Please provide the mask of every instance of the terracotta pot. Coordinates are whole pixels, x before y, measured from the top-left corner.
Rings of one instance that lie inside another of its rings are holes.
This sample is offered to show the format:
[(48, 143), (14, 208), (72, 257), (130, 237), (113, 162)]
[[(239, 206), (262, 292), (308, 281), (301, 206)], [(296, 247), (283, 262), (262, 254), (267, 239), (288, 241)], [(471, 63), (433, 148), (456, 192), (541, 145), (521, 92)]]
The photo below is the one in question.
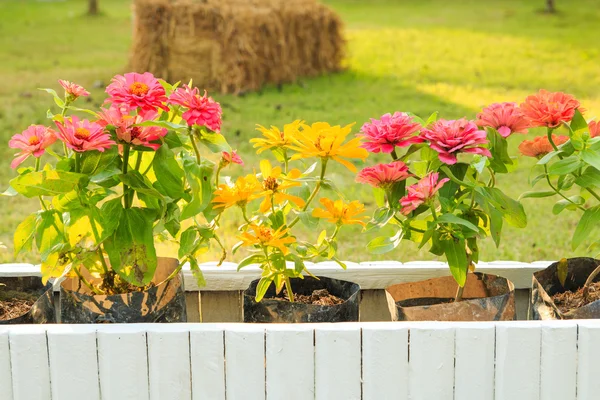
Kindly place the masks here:
[(303, 279), (295, 279), (291, 282), (294, 294), (311, 295), (314, 290), (327, 289), (329, 293), (344, 300), (342, 304), (332, 305), (317, 305), (297, 303), (292, 303), (286, 300), (273, 300), (268, 297), (275, 297), (275, 289), (272, 284), (267, 291), (264, 299), (260, 302), (255, 302), (256, 289), (259, 279), (253, 281), (243, 295), (244, 301), (243, 313), (245, 322), (266, 323), (289, 323), (312, 322), (346, 322), (359, 321), (360, 286), (354, 283), (325, 277), (313, 278), (308, 276)]
[(516, 319), (514, 288), (513, 283), (502, 277), (475, 272), (468, 274), (462, 301), (458, 302), (453, 302), (458, 287), (452, 276), (431, 279), (423, 281), (398, 284), (385, 289), (392, 321), (495, 321), (512, 320)]
[[(551, 296), (568, 290), (575, 291), (583, 287), (588, 277), (600, 262), (600, 261), (592, 258), (572, 258), (568, 260), (568, 271), (564, 288), (558, 279), (557, 272), (558, 263), (554, 263), (545, 269), (537, 272), (533, 274), (531, 305), (531, 313), (530, 318), (536, 320), (571, 319), (593, 319), (600, 318), (600, 300), (591, 303), (567, 313), (561, 313), (556, 306)], [(595, 281), (600, 280), (599, 276)]]
[[(69, 278), (61, 283), (60, 296), (61, 323), (124, 323), (187, 322), (183, 275), (181, 272), (168, 281), (164, 281), (178, 266), (178, 260), (171, 258), (159, 258), (156, 271), (152, 282), (154, 286), (145, 291), (114, 295), (95, 295), (76, 278)], [(85, 278), (92, 283), (98, 280), (86, 273)]]
[(53, 297), (53, 292), (51, 283), (44, 285), (40, 277), (1, 277), (0, 282), (5, 286), (0, 286), (0, 291), (7, 290), (22, 292), (30, 294), (34, 294), (39, 297), (29, 310), (25, 313), (15, 318), (8, 320), (0, 321), (0, 325), (11, 324), (41, 324), (56, 323), (56, 318)]

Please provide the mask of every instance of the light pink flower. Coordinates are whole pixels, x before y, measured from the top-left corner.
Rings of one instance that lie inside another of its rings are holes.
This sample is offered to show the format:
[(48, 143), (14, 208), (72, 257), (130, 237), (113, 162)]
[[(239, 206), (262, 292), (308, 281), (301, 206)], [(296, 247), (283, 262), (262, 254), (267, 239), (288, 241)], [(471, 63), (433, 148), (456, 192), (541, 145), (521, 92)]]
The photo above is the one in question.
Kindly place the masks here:
[(158, 115), (155, 111), (151, 111), (133, 116), (129, 115), (125, 110), (113, 105), (108, 109), (104, 109), (99, 113), (100, 118), (97, 122), (104, 127), (108, 125), (115, 126), (116, 133), (118, 138), (121, 142), (128, 143), (137, 146), (142, 146), (157, 150), (161, 145), (161, 143), (151, 143), (157, 141), (168, 133), (167, 129), (155, 126), (133, 126), (142, 122), (155, 120)]
[(195, 124), (200, 126), (204, 126), (215, 132), (220, 131), (222, 120), (222, 110), (220, 104), (207, 95), (206, 90), (203, 96), (200, 96), (198, 88), (191, 88), (185, 84), (182, 88), (177, 88), (169, 98), (169, 103), (179, 105), (188, 109), (183, 113), (182, 118), (191, 126)]
[(58, 138), (64, 142), (68, 147), (77, 152), (82, 152), (94, 150), (104, 151), (116, 143), (111, 139), (109, 134), (105, 132), (103, 126), (95, 122), (91, 122), (87, 120), (81, 120), (76, 116), (71, 116), (62, 123), (56, 122), (59, 131), (56, 134)]
[(506, 138), (513, 133), (526, 134), (529, 127), (529, 123), (521, 110), (516, 103), (504, 102), (506, 103), (494, 103), (485, 108), (477, 116), (476, 124), (480, 127), (490, 127), (495, 129), (502, 137)]
[(421, 205), (431, 200), (439, 190), (449, 179), (447, 178), (441, 179), (438, 183), (439, 174), (435, 172), (424, 177), (415, 184), (408, 187), (406, 196), (400, 199), (400, 202), (403, 207), (401, 211), (406, 216)]
[(126, 73), (124, 76), (118, 75), (113, 78), (111, 84), (106, 88), (106, 92), (111, 97), (106, 101), (121, 107), (125, 107), (129, 110), (140, 108), (143, 112), (152, 111), (157, 111), (158, 108), (168, 111), (168, 107), (163, 103), (167, 101), (166, 92), (158, 80), (151, 73), (147, 72), (142, 74), (136, 73)]
[(59, 83), (64, 89), (67, 97), (70, 97), (72, 101), (73, 101), (79, 97), (89, 96), (87, 95), (91, 94), (81, 86), (77, 84), (64, 80), (58, 80)]
[(448, 120), (440, 119), (428, 128), (423, 129), (421, 133), (421, 137), (430, 142), (430, 147), (439, 153), (439, 158), (443, 163), (450, 164), (457, 163), (456, 154), (461, 152), (478, 154), (491, 157), (490, 151), (482, 146), (488, 143), (485, 130), (478, 130), (477, 125), (473, 122), (463, 118), (458, 120)]
[(9, 147), (15, 149), (20, 149), (22, 152), (15, 154), (16, 158), (11, 163), (11, 168), (15, 168), (23, 162), (30, 156), (39, 157), (44, 153), (46, 148), (53, 144), (56, 140), (55, 132), (49, 128), (41, 125), (32, 125), (22, 132), (22, 133), (14, 135), (9, 142)]
[(234, 163), (240, 165), (244, 165), (244, 163), (240, 156), (239, 156), (235, 150), (231, 150), (233, 151), (231, 153), (224, 151), (222, 153), (222, 163), (223, 167), (229, 165), (230, 163)]
[(392, 115), (388, 113), (383, 115), (379, 120), (375, 119), (371, 119), (371, 121), (364, 124), (361, 129), (361, 135), (365, 141), (361, 146), (370, 152), (375, 153), (392, 153), (396, 146), (401, 147), (406, 147), (424, 141), (417, 136), (412, 135), (422, 128), (420, 124), (412, 120), (414, 118), (405, 113), (396, 112)]
[(594, 138), (595, 137), (600, 136), (600, 123), (594, 120), (593, 120), (588, 123), (590, 137)]
[(405, 163), (401, 161), (396, 161), (388, 164), (380, 164), (370, 167), (365, 168), (358, 173), (356, 179), (357, 182), (370, 185), (379, 188), (388, 188), (391, 184), (402, 181), (411, 176)]

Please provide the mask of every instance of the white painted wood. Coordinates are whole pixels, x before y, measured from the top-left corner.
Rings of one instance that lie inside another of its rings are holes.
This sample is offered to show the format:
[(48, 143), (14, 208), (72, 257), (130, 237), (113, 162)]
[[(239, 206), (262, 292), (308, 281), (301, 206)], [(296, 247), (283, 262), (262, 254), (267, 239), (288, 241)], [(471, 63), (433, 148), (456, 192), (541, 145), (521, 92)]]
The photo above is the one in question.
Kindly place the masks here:
[(362, 366), (363, 400), (408, 400), (408, 328), (405, 324), (387, 323), (368, 324), (362, 328)]
[(168, 399), (179, 400), (191, 400), (192, 395), (189, 330), (185, 324), (157, 324), (156, 326), (149, 328), (147, 332), (150, 400), (164, 400)]
[(91, 325), (60, 325), (47, 332), (52, 392), (52, 399), (71, 400), (77, 400), (85, 398), (87, 400), (100, 400), (96, 335), (95, 328)]
[(5, 264), (0, 264), (0, 277), (30, 276), (41, 276), (40, 267), (32, 264), (22, 263), (9, 263)]
[(577, 324), (573, 321), (548, 321), (542, 326), (541, 347), (541, 351), (540, 400), (575, 400), (577, 397), (576, 393), (577, 375)]
[(148, 364), (147, 351), (147, 339), (145, 329), (137, 325), (122, 324), (111, 326), (98, 326), (97, 339), (100, 383), (102, 400), (149, 400)]
[(266, 386), (267, 400), (277, 400), (281, 399), (292, 400), (309, 400), (314, 399), (314, 389), (315, 385), (314, 376), (314, 331), (312, 327), (301, 324), (273, 324), (266, 328)]
[(454, 350), (455, 332), (451, 324), (439, 323), (422, 323), (420, 324), (410, 325), (409, 335), (409, 399), (414, 400), (453, 400), (454, 370)]
[(195, 325), (191, 327), (190, 336), (190, 344), (192, 376), (192, 391), (194, 400), (202, 400), (206, 399), (217, 400), (225, 400), (225, 391), (224, 332), (223, 328), (218, 325), (206, 325)]
[(10, 357), (9, 340), (8, 331), (4, 331), (0, 330), (0, 399), (5, 400), (13, 400), (12, 383), (12, 375), (11, 370)]
[(14, 400), (51, 400), (50, 373), (48, 356), (47, 339), (45, 327), (40, 325), (22, 325), (9, 328), (9, 332), (11, 367), (12, 371), (13, 391), (13, 396)]
[(495, 327), (493, 323), (480, 323), (473, 323), (455, 324), (455, 399), (468, 400), (494, 400)]
[(226, 386), (226, 396), (228, 400), (265, 400), (265, 336), (264, 327), (257, 325), (247, 325), (239, 324), (227, 329), (225, 333)]
[(361, 335), (360, 324), (323, 324), (315, 327), (315, 400), (357, 400), (361, 398)]
[(600, 392), (599, 366), (598, 361), (600, 358), (600, 320), (581, 320), (576, 323), (578, 323), (578, 356), (577, 379), (577, 398), (580, 400), (592, 400), (597, 399)]
[(540, 400), (540, 369), (541, 337), (541, 324), (533, 321), (518, 321), (512, 322), (496, 323), (496, 359), (495, 382), (495, 400)]

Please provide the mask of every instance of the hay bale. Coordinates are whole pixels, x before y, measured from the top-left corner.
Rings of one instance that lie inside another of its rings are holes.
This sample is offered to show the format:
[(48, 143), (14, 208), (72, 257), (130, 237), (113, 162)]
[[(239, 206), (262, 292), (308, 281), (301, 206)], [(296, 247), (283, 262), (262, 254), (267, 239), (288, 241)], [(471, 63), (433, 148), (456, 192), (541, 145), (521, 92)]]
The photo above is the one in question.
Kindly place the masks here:
[(342, 36), (342, 21), (331, 9), (313, 0), (134, 0), (134, 29), (130, 68), (136, 71), (148, 71), (167, 80), (187, 82), (192, 78), (196, 86), (228, 93), (236, 93), (258, 89), (269, 83), (276, 84), (295, 81), (299, 77), (309, 77), (340, 70), (344, 52), (345, 41)]

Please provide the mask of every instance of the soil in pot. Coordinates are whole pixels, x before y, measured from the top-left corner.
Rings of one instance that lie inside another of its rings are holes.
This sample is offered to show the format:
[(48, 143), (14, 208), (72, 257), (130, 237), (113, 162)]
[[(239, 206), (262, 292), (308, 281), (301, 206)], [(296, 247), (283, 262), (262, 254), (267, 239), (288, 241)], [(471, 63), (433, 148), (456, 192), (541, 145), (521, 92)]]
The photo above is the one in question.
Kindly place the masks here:
[(55, 316), (52, 287), (50, 284), (44, 285), (39, 277), (5, 277), (0, 279), (0, 324), (32, 324), (55, 323)]
[(255, 298), (258, 279), (252, 282), (249, 287), (244, 293), (244, 322), (269, 323), (331, 322), (346, 322), (359, 320), (359, 310), (360, 286), (354, 283), (330, 278), (322, 277), (315, 278), (307, 276), (303, 279), (296, 279), (292, 281), (292, 288), (295, 298), (295, 302), (290, 302), (286, 294), (276, 295), (274, 285), (270, 287), (262, 301), (257, 303)]

